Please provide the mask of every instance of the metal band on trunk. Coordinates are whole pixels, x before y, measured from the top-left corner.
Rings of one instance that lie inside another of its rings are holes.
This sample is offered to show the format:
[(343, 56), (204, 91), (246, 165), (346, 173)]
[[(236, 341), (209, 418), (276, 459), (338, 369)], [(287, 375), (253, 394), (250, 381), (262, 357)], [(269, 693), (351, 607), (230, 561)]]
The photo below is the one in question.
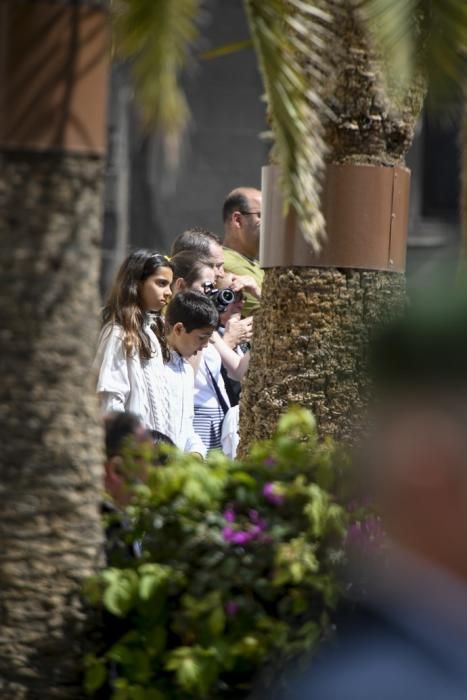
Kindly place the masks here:
[(262, 215), (260, 253), (260, 260), (262, 268), (299, 266), (306, 267), (329, 267), (383, 270), (403, 273), (405, 269), (410, 183), (410, 170), (401, 166), (347, 165), (328, 165), (321, 201), (326, 223), (327, 234), (319, 253), (315, 253), (302, 237), (294, 210), (284, 218), (283, 211), (283, 201), (279, 186), (280, 172), (278, 166), (265, 166), (262, 170)]
[(30, 0), (4, 0), (0, 5), (0, 149), (61, 150), (91, 154), (104, 154), (106, 146), (106, 113), (109, 54), (108, 30), (109, 20), (107, 11), (98, 5)]

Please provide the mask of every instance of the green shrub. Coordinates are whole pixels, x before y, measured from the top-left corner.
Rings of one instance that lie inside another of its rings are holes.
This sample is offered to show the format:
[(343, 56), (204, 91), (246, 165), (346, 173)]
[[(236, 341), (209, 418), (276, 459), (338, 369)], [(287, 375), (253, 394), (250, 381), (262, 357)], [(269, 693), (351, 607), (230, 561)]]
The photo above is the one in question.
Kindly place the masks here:
[(107, 681), (110, 668), (114, 675), (112, 697), (121, 700), (187, 700), (193, 698), (239, 698), (247, 695), (256, 672), (281, 663), (306, 650), (310, 650), (326, 632), (339, 595), (336, 567), (343, 559), (343, 539), (347, 526), (347, 515), (336, 489), (346, 472), (345, 458), (331, 442), (319, 442), (311, 413), (297, 408), (283, 416), (273, 439), (254, 445), (248, 460), (233, 462), (215, 454), (204, 463), (187, 455), (174, 453), (166, 466), (151, 468), (147, 485), (137, 487), (134, 503), (120, 517), (126, 521), (120, 535), (128, 545), (140, 541), (142, 556), (107, 569), (87, 583), (86, 594), (93, 604), (105, 607), (107, 620), (120, 619), (119, 638), (111, 640), (102, 653), (86, 657), (86, 690), (91, 694)]

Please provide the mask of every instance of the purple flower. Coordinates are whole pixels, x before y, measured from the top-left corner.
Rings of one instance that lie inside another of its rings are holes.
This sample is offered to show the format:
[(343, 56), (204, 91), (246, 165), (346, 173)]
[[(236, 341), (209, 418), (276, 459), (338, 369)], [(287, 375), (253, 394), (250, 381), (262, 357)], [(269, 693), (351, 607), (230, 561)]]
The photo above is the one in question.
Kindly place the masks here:
[(352, 523), (347, 531), (346, 544), (348, 545), (366, 550), (374, 549), (383, 546), (385, 538), (385, 534), (380, 521), (377, 517), (370, 515), (364, 521)]
[(239, 604), (232, 600), (231, 600), (226, 603), (225, 608), (226, 614), (230, 617), (235, 617), (238, 612), (239, 608)]
[(260, 517), (258, 511), (251, 509), (248, 514), (250, 521), (254, 524), (250, 531), (254, 531), (257, 533), (264, 531), (267, 527), (267, 523), (264, 519)]
[(271, 457), (268, 458), (266, 458), (263, 463), (264, 463), (265, 466), (270, 466), (272, 467), (276, 465), (278, 461)]
[(234, 523), (238, 518), (232, 505), (225, 510), (223, 515), (227, 525), (224, 527), (222, 532), (224, 540), (240, 546), (259, 538), (262, 542), (261, 536), (263, 531), (267, 529), (267, 523), (260, 515), (257, 510), (251, 508), (248, 512), (249, 523), (246, 524), (246, 530), (235, 529)]
[(235, 530), (231, 527), (225, 527), (223, 530), (223, 537), (225, 541), (233, 543), (233, 544), (242, 545), (246, 544), (258, 538), (262, 541), (262, 533), (267, 526), (266, 521), (262, 520), (258, 523), (251, 526), (246, 530)]
[(278, 506), (282, 504), (284, 500), (284, 495), (280, 492), (275, 484), (271, 482), (266, 482), (263, 488), (262, 493), (266, 500), (273, 505), (277, 505)]
[(255, 534), (250, 531), (238, 531), (232, 534), (232, 541), (234, 544), (241, 545), (246, 544), (255, 538)]
[(223, 538), (227, 541), (236, 544), (244, 544), (250, 541), (254, 536), (248, 531), (236, 531), (229, 527), (225, 527), (223, 531)]
[(250, 541), (254, 538), (254, 535), (248, 531), (237, 531), (228, 526), (223, 529), (223, 536), (224, 540), (232, 543), (241, 545), (246, 543)]
[(231, 541), (234, 533), (234, 530), (230, 527), (225, 527), (223, 530), (223, 536), (224, 540), (229, 541)]
[(231, 507), (225, 510), (223, 515), (225, 520), (228, 522), (233, 523), (235, 520), (235, 513), (234, 509)]

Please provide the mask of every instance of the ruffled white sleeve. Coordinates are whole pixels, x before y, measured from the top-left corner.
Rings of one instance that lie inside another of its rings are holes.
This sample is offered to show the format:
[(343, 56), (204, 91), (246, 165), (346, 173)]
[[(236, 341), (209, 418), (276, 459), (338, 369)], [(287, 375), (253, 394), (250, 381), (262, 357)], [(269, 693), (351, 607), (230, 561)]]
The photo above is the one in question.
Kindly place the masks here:
[(118, 325), (111, 328), (104, 328), (100, 337), (95, 363), (98, 369), (97, 392), (103, 413), (115, 411), (125, 411), (127, 402), (130, 392), (130, 385), (127, 358), (123, 346), (123, 331)]

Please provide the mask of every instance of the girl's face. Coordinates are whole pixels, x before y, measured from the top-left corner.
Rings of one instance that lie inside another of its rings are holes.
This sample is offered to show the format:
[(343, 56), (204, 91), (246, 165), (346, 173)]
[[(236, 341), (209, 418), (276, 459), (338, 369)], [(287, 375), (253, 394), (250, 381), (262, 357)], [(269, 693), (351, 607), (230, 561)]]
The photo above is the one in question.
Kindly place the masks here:
[(159, 267), (156, 271), (141, 283), (140, 292), (141, 303), (143, 311), (160, 311), (169, 301), (172, 295), (171, 286), (173, 278), (173, 273), (171, 269), (167, 267)]
[(202, 268), (199, 278), (191, 285), (190, 290), (199, 292), (204, 293), (204, 284), (209, 283), (215, 283), (216, 279), (216, 274), (214, 269), (207, 266)]

